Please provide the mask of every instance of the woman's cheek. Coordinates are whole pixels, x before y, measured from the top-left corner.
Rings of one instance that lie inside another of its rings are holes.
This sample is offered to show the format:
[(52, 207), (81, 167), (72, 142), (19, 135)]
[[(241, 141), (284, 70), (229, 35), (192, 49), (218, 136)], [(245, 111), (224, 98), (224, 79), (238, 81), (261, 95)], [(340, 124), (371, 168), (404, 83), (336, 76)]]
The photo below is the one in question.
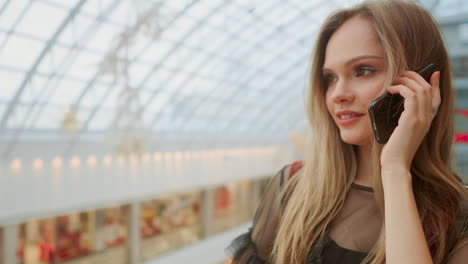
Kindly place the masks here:
[(384, 82), (378, 82), (367, 89), (366, 96), (367, 105), (379, 96), (383, 90)]

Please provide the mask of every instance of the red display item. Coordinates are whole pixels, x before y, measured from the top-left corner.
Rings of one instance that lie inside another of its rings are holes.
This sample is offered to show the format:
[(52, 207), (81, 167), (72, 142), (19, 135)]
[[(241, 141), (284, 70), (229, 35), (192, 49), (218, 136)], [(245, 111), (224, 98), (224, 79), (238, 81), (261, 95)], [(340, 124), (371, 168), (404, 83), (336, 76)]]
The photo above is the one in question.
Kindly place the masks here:
[(456, 132), (454, 136), (454, 139), (455, 143), (460, 144), (467, 144), (468, 142), (468, 132)]
[(456, 112), (462, 115), (466, 118), (468, 118), (468, 110), (464, 109), (460, 109), (456, 110)]
[(218, 209), (226, 209), (230, 207), (231, 203), (231, 195), (229, 189), (226, 187), (221, 187), (216, 196), (216, 204)]
[(39, 245), (40, 256), (40, 260), (45, 263), (50, 264), (54, 263), (54, 255), (55, 249), (54, 245), (45, 242), (41, 242)]
[(303, 167), (303, 161), (297, 161), (293, 162), (290, 168), (290, 173), (289, 171), (288, 179), (289, 179), (298, 171)]

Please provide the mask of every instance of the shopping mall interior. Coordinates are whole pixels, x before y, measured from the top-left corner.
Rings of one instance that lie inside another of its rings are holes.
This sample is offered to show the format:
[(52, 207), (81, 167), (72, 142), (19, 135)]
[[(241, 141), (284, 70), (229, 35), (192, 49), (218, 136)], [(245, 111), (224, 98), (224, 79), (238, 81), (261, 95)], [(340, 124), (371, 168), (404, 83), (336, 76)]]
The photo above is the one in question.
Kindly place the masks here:
[[(248, 229), (264, 190), (273, 175), (285, 165), (304, 158), (308, 129), (304, 101), (307, 87), (310, 56), (320, 25), (332, 11), (355, 4), (361, 0), (0, 0), (0, 264), (86, 264), (227, 263), (229, 257), (225, 250), (231, 240)], [(456, 99), (454, 147), (454, 168), (466, 183), (468, 174), (468, 2), (461, 0), (419, 0), (420, 4), (430, 11), (439, 25), (451, 59)]]

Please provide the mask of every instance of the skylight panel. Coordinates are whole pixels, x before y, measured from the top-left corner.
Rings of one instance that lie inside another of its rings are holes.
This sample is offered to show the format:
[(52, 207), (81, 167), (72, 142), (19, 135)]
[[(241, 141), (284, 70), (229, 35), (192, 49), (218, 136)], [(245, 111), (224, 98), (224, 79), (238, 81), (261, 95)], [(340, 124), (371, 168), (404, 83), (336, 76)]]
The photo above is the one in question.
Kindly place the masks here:
[(58, 83), (57, 87), (48, 99), (51, 104), (68, 106), (74, 103), (76, 99), (81, 93), (82, 89), (86, 86), (84, 82), (74, 81), (73, 80), (63, 79)]
[(114, 118), (116, 114), (116, 109), (100, 108), (88, 125), (88, 130), (91, 131), (106, 131), (111, 127), (112, 121)]
[(124, 28), (107, 23), (103, 23), (98, 26), (99, 27), (97, 31), (92, 38), (86, 45), (88, 48), (98, 50), (103, 52), (103, 53), (107, 52), (118, 44), (118, 34), (122, 32)]
[(50, 39), (57, 30), (62, 23), (64, 19), (67, 14), (66, 10), (61, 8), (52, 6), (38, 1), (33, 1), (31, 7), (28, 11), (25, 16), (18, 25), (16, 29), (17, 32), (25, 33), (33, 35), (41, 38)]
[(9, 1), (7, 8), (6, 8), (0, 16), (0, 28), (8, 30), (11, 30), (15, 24), (27, 10), (30, 6), (30, 1)]
[(0, 70), (0, 78), (1, 82), (0, 87), (1, 87), (0, 98), (0, 102), (7, 102), (11, 101), (17, 90), (17, 89), (23, 80), (24, 76), (24, 74), (17, 72), (15, 72)]
[(23, 70), (28, 70), (33, 64), (41, 52), (44, 47), (45, 43), (40, 41), (19, 37), (12, 35), (7, 41), (7, 43), (4, 48), (0, 52), (0, 65), (10, 65)]

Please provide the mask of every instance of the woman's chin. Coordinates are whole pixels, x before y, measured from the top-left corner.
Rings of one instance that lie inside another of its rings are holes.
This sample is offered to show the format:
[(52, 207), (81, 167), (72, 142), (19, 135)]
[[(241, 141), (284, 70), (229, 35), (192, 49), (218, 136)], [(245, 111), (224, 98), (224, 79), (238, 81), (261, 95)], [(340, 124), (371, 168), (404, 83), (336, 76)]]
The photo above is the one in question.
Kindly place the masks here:
[(341, 133), (341, 138), (345, 143), (353, 145), (366, 145), (370, 143), (370, 141), (369, 137), (364, 137), (361, 135), (348, 135)]

